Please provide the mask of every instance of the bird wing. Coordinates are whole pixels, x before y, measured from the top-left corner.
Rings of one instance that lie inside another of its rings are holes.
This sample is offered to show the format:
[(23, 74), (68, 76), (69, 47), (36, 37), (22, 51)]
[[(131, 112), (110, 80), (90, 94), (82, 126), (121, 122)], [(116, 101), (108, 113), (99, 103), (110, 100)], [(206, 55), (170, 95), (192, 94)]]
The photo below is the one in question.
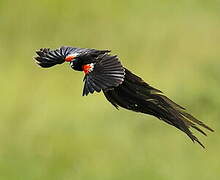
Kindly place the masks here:
[(40, 50), (36, 51), (37, 55), (38, 55), (35, 59), (37, 63), (38, 64), (42, 67), (44, 68), (48, 68), (58, 64), (61, 64), (65, 62), (65, 58), (70, 52), (74, 51), (75, 48), (70, 47), (66, 47), (64, 46), (60, 48), (55, 50), (51, 50), (48, 48), (41, 48)]
[[(84, 81), (83, 96), (88, 94), (91, 93), (91, 95), (94, 91), (99, 92), (103, 90), (119, 86), (123, 81), (125, 76), (125, 70), (119, 60), (117, 56), (112, 56), (106, 53), (99, 56), (95, 59), (95, 62), (90, 64), (91, 69), (84, 69), (85, 74)], [(89, 65), (85, 65), (85, 67), (88, 66)]]

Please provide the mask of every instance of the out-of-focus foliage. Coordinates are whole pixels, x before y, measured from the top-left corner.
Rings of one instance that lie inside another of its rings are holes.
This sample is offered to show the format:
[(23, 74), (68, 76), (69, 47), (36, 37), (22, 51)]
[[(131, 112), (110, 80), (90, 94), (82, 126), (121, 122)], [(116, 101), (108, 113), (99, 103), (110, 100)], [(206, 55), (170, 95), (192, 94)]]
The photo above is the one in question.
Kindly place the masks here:
[[(24, 0), (19, 1), (11, 0), (0, 0), (0, 80), (1, 84), (0, 119), (0, 180), (34, 180), (38, 179), (53, 180), (122, 180), (147, 179), (166, 180), (207, 179), (216, 180), (220, 178), (220, 159), (219, 155), (220, 145), (219, 139), (220, 93), (220, 1), (214, 0), (209, 1), (205, 0), (154, 0), (126, 1), (118, 0), (106, 1), (40, 0), (36, 1)], [(118, 54), (123, 64), (156, 88), (160, 89), (169, 97), (185, 107), (193, 114), (216, 130), (215, 134), (210, 132), (208, 138), (198, 135), (199, 139), (207, 146), (206, 150), (192, 143), (184, 134), (152, 117), (123, 110), (118, 111), (107, 102), (101, 93), (82, 98), (82, 82), (83, 74), (72, 71), (67, 64), (48, 69), (42, 69), (34, 63), (35, 50), (44, 47), (56, 48), (62, 45), (102, 49), (111, 49), (113, 54)]]

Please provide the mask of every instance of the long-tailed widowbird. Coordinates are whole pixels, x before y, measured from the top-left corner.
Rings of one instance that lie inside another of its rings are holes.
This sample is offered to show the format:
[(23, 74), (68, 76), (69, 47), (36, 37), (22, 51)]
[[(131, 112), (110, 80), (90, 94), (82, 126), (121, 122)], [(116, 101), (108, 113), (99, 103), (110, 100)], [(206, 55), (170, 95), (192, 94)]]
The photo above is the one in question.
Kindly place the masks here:
[(84, 71), (85, 75), (84, 80), (83, 96), (91, 93), (103, 91), (104, 94), (107, 100), (118, 109), (120, 107), (126, 108), (126, 109), (147, 114), (152, 115), (165, 122), (177, 128), (187, 134), (192, 141), (197, 141), (204, 149), (204, 145), (199, 141), (197, 137), (193, 135), (189, 128), (193, 128), (205, 135), (207, 134), (199, 127), (202, 127), (210, 131), (214, 131), (205, 124), (186, 112), (185, 108), (177, 104), (162, 94), (160, 90), (154, 88), (140, 78), (124, 67), (122, 65), (117, 56), (112, 56), (109, 50), (100, 50), (85, 48), (79, 48), (62, 46), (62, 47), (51, 51), (49, 48), (43, 48), (36, 52), (38, 56), (34, 58), (41, 67), (48, 68), (66, 62), (70, 63), (71, 68), (77, 71)]

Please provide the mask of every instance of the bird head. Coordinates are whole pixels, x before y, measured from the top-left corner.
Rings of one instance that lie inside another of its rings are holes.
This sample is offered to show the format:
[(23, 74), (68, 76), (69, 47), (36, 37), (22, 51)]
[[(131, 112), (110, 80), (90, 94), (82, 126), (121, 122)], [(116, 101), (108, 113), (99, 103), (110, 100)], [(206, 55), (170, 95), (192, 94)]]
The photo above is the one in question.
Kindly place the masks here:
[(75, 53), (71, 53), (66, 56), (64, 60), (66, 61), (64, 62), (69, 62), (72, 69), (79, 71), (82, 71), (82, 67), (83, 63), (82, 59), (80, 57), (84, 56), (81, 54), (83, 53), (73, 52)]

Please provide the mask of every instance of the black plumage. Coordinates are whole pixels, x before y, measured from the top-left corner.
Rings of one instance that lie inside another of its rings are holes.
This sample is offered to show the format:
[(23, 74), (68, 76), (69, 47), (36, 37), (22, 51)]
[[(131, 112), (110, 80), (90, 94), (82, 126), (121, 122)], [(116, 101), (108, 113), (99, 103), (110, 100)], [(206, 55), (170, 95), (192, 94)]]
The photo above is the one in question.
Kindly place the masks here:
[(109, 102), (117, 108), (122, 107), (134, 111), (152, 115), (165, 122), (177, 128), (187, 134), (192, 141), (196, 141), (203, 147), (205, 146), (199, 141), (197, 137), (193, 135), (189, 128), (193, 128), (205, 135), (207, 134), (198, 126), (200, 126), (210, 131), (214, 131), (212, 129), (188, 113), (187, 113), (185, 109), (171, 100), (167, 97), (163, 95), (161, 91), (152, 87), (130, 71), (122, 66), (117, 56), (111, 56), (109, 50), (101, 50), (82, 48), (62, 47), (55, 50), (51, 50), (47, 48), (43, 48), (36, 52), (38, 56), (34, 58), (41, 67), (47, 68), (55, 65), (64, 63), (66, 61), (70, 62), (71, 67), (75, 70), (85, 72), (84, 82), (83, 95), (87, 95), (90, 93), (98, 92), (102, 91)]

